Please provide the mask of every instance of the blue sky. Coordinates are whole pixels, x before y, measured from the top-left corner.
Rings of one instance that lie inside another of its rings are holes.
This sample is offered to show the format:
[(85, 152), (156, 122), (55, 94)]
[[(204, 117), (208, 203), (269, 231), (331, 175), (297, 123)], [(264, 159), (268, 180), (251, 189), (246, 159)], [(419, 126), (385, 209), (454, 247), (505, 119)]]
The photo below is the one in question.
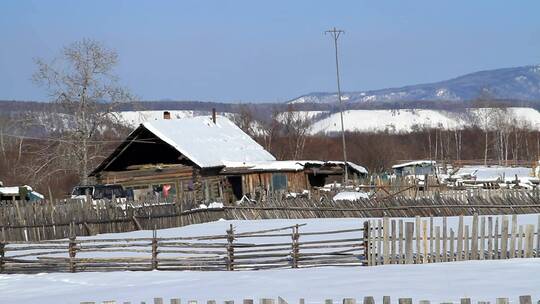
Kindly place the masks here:
[(333, 25), (346, 31), (341, 40), (342, 88), (347, 91), (382, 88), (442, 80), (473, 71), (540, 63), (540, 1), (460, 1), (360, 1), (279, 1), (204, 1), (46, 1), (0, 0), (0, 99), (47, 100), (45, 92), (30, 81), (35, 68), (33, 57), (51, 59), (58, 54), (62, 46), (83, 38), (95, 39), (118, 51), (121, 60), (117, 70), (122, 83), (143, 100), (169, 99), (236, 102), (284, 101), (312, 91), (335, 91), (335, 77), (332, 41), (322, 33)]

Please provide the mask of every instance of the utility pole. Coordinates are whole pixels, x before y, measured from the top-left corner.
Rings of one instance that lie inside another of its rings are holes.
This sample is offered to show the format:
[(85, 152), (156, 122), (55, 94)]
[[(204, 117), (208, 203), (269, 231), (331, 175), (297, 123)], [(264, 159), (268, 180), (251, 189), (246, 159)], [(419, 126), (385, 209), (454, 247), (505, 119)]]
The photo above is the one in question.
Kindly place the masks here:
[(341, 34), (345, 33), (343, 30), (339, 30), (334, 27), (333, 29), (325, 31), (325, 34), (330, 34), (334, 41), (335, 51), (336, 77), (337, 75), (337, 93), (339, 102), (340, 110), (342, 143), (344, 164), (344, 185), (346, 186), (348, 183), (348, 166), (346, 149), (346, 145), (344, 129), (343, 108), (343, 103), (341, 94), (340, 81), (339, 65), (338, 54), (338, 40)]

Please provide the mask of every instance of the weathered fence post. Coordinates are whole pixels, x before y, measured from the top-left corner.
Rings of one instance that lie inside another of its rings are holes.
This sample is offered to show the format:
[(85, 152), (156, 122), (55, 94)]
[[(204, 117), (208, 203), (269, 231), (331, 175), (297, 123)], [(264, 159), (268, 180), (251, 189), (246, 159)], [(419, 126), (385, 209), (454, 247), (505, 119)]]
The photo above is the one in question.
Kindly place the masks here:
[(3, 239), (0, 243), (0, 273), (2, 273), (4, 272), (4, 268), (5, 248), (6, 244), (4, 240)]
[(151, 262), (152, 264), (151, 266), (153, 270), (156, 270), (158, 267), (158, 245), (157, 232), (155, 228), (154, 228), (152, 236), (152, 244), (151, 242), (152, 249), (151, 247), (152, 254), (152, 258)]
[(233, 271), (234, 269), (234, 247), (233, 243), (234, 239), (234, 233), (233, 226), (234, 225), (230, 224), (230, 228), (226, 231), (227, 235), (227, 270), (229, 271)]
[(71, 234), (69, 238), (68, 249), (69, 258), (69, 262), (70, 272), (74, 273), (75, 271), (76, 273), (76, 264), (75, 260), (77, 248), (76, 237), (74, 234)]
[(532, 304), (532, 299), (530, 295), (524, 295), (519, 297), (519, 303), (522, 304)]
[(364, 257), (368, 266), (371, 266), (370, 251), (370, 238), (369, 240), (370, 232), (370, 228), (369, 221), (364, 221), (363, 230), (363, 237)]
[(502, 219), (501, 236), (501, 252), (500, 259), (506, 259), (508, 256), (508, 223), (509, 225), (508, 218), (504, 215)]
[(412, 264), (414, 263), (413, 256), (413, 246), (412, 242), (414, 231), (414, 223), (408, 221), (405, 225), (405, 264)]
[(382, 226), (383, 232), (383, 264), (385, 265), (389, 264), (389, 218), (384, 216), (383, 221), (383, 228)]
[(297, 223), (296, 226), (292, 228), (292, 250), (291, 254), (292, 260), (292, 268), (298, 268), (299, 248), (299, 236), (300, 238), (299, 231), (299, 226)]
[(356, 304), (356, 299), (352, 298), (344, 298), (343, 300), (343, 304)]

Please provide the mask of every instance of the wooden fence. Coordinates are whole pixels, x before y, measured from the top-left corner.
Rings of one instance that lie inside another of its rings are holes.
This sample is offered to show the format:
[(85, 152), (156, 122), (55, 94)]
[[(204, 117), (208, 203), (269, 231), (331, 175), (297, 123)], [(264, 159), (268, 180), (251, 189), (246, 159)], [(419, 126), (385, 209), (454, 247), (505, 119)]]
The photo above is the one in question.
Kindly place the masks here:
[(386, 217), (443, 216), (540, 213), (540, 196), (539, 192), (511, 191), (507, 195), (487, 197), (477, 196), (448, 197), (436, 196), (415, 199), (396, 196), (387, 198), (354, 201), (334, 201), (325, 197), (321, 200), (305, 198), (294, 198), (284, 199), (277, 197), (258, 202), (244, 203), (240, 205), (228, 205), (216, 208), (202, 208), (183, 202), (174, 204), (157, 202), (118, 203), (101, 201), (96, 205), (91, 202), (81, 201), (53, 202), (47, 201), (33, 202), (5, 202), (0, 205), (0, 240), (13, 241), (36, 241), (65, 238), (69, 237), (71, 232), (78, 236), (87, 236), (102, 233), (110, 233), (169, 228), (214, 221), (221, 218), (231, 220), (242, 220), (288, 218), (295, 219), (307, 218), (376, 217)]
[(428, 263), (458, 261), (469, 260), (481, 260), (540, 257), (540, 214), (535, 227), (535, 224), (518, 225), (517, 215), (502, 216), (500, 222), (498, 217), (473, 215), (471, 225), (465, 225), (463, 215), (458, 218), (457, 231), (448, 227), (448, 218), (442, 217), (442, 227), (432, 216), (429, 221), (416, 217), (414, 221), (385, 218), (366, 222), (364, 229), (369, 232), (369, 246), (366, 246), (367, 265)]
[[(384, 296), (377, 302), (373, 296), (365, 296), (362, 301), (357, 301), (356, 298), (345, 298), (341, 301), (337, 301), (336, 303), (351, 304), (355, 304), (359, 303), (366, 304), (373, 304), (377, 303), (388, 304), (394, 303), (390, 296)], [(289, 304), (286, 300), (280, 297), (276, 299), (268, 298), (263, 298), (258, 301), (261, 304)], [(494, 304), (509, 304), (510, 302), (509, 298), (496, 298), (477, 302), (479, 304), (491, 304), (490, 300), (492, 300)], [(531, 295), (522, 295), (513, 303), (526, 304), (534, 304)], [(398, 298), (397, 304), (413, 304), (413, 298)], [(157, 297), (153, 299), (153, 304), (162, 304), (166, 303), (162, 297)], [(465, 304), (469, 304), (473, 303), (470, 298), (461, 298), (459, 302), (455, 303)], [(131, 304), (131, 302), (119, 302), (113, 300), (109, 301), (103, 301), (102, 304), (117, 304), (115, 303)], [(178, 304), (183, 303), (180, 298), (170, 298), (170, 304)], [(240, 303), (245, 304), (253, 304), (255, 303), (253, 299), (245, 299)], [(199, 302), (195, 300), (187, 300), (186, 304), (196, 304), (200, 303), (203, 304), (204, 302)], [(419, 300), (417, 304), (430, 304), (431, 300)], [(331, 299), (325, 299), (324, 304), (333, 304), (335, 300)], [(208, 300), (205, 304), (215, 304), (219, 302), (214, 300)], [(80, 304), (99, 304), (99, 302), (80, 302)], [(234, 300), (224, 301), (224, 304), (234, 304)], [(305, 304), (306, 302), (304, 298), (299, 299), (299, 304)], [(453, 304), (452, 300), (447, 302), (443, 302), (442, 304)], [(147, 303), (141, 300), (140, 304), (145, 304)]]
[(342, 230), (312, 231), (301, 231), (303, 224), (251, 232), (236, 232), (232, 224), (224, 234), (218, 235), (158, 237), (155, 229), (151, 238), (120, 238), (116, 239), (102, 238), (91, 238), (79, 239), (73, 236), (66, 240), (54, 240), (38, 242), (18, 242), (0, 243), (0, 273), (72, 272), (97, 271), (114, 271), (127, 270), (134, 271), (157, 270), (248, 270), (275, 268), (300, 268), (324, 266), (359, 266), (364, 264), (365, 260), (364, 250), (365, 242), (362, 225), (359, 221), (358, 228)]

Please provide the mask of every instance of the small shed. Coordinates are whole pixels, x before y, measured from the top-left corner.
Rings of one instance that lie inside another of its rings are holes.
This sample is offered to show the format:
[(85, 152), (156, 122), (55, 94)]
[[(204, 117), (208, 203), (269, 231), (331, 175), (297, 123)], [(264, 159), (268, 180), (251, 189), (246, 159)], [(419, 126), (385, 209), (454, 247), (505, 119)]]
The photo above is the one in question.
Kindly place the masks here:
[(399, 164), (392, 166), (395, 176), (417, 176), (432, 175), (436, 174), (436, 162), (429, 160), (417, 160), (415, 161), (411, 161)]

